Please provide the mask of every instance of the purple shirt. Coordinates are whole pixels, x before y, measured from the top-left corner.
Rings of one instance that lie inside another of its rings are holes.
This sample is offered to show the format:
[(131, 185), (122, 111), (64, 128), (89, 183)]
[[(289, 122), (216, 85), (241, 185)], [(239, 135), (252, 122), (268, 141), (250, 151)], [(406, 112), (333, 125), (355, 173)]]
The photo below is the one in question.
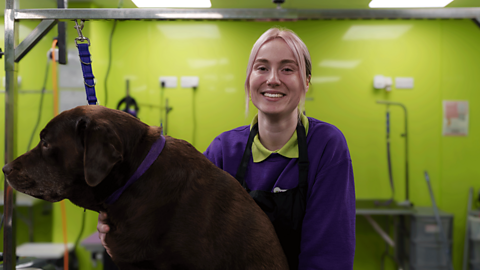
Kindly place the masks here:
[[(355, 248), (355, 198), (354, 181), (350, 155), (346, 141), (340, 130), (332, 125), (309, 117), (309, 128), (307, 138), (308, 157), (310, 163), (308, 177), (308, 189), (305, 215), (302, 228), (301, 251), (299, 258), (299, 269), (304, 270), (310, 269), (347, 270), (353, 269), (353, 264)], [(286, 189), (295, 188), (298, 184), (298, 158), (289, 159), (278, 154), (273, 154), (263, 161), (255, 164), (250, 157), (245, 178), (247, 187), (253, 190), (273, 191), (275, 187)], [(251, 126), (243, 126), (223, 133), (216, 137), (203, 154), (218, 167), (235, 176), (246, 146)]]

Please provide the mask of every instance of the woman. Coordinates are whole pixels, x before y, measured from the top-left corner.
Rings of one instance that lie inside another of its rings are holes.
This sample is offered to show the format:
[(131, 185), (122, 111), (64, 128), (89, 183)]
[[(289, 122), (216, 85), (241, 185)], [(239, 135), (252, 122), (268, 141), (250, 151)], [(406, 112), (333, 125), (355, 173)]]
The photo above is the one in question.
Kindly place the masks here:
[[(347, 144), (342, 133), (333, 125), (305, 116), (302, 112), (311, 76), (311, 62), (308, 49), (298, 36), (291, 31), (277, 28), (272, 28), (265, 32), (254, 45), (249, 60), (245, 85), (247, 109), (250, 98), (258, 111), (250, 126), (244, 126), (222, 133), (215, 139), (204, 153), (207, 158), (219, 167), (236, 177), (272, 221), (290, 265), (290, 269), (352, 269), (355, 245), (355, 196), (352, 166)], [(98, 227), (103, 242), (108, 227), (103, 223), (106, 215), (100, 214)]]

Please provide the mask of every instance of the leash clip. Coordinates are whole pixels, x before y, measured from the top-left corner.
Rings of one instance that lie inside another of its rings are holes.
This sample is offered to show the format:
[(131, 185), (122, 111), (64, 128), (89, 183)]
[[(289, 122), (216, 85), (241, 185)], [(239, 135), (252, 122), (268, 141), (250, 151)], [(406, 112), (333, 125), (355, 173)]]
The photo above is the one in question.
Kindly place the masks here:
[(90, 42), (88, 38), (84, 36), (83, 35), (82, 31), (84, 27), (84, 24), (85, 20), (81, 20), (80, 25), (78, 23), (76, 18), (75, 21), (74, 19), (75, 24), (74, 28), (76, 29), (79, 36), (80, 37), (75, 38), (75, 42), (78, 48), (78, 44), (79, 40), (81, 42), (87, 41), (88, 42), (88, 46), (90, 46)]

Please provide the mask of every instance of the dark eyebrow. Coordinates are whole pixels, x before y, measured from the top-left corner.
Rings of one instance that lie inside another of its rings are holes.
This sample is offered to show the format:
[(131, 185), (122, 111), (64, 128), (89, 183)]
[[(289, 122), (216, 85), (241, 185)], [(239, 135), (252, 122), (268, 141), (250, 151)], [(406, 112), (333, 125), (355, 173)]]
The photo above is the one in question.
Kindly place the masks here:
[(295, 60), (285, 59), (286, 60), (282, 60), (281, 63), (284, 64), (293, 64), (297, 65), (297, 62)]
[(266, 63), (270, 62), (269, 61), (265, 59), (256, 59), (255, 62)]
[(44, 130), (43, 129), (40, 133), (40, 137), (42, 140), (45, 136), (46, 131)]

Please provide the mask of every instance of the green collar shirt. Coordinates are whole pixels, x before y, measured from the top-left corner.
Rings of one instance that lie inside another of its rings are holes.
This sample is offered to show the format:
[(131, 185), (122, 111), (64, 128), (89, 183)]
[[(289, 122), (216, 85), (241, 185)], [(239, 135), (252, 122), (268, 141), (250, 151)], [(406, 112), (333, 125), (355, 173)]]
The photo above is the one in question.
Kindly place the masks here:
[[(263, 146), (259, 139), (259, 133), (255, 137), (252, 146), (252, 152), (253, 162), (257, 163), (261, 162), (268, 158), (272, 153), (277, 153), (285, 157), (290, 158), (299, 158), (298, 151), (297, 130), (292, 135), (292, 136), (282, 148), (274, 151), (269, 150)], [(301, 120), (307, 135), (308, 133), (308, 128), (309, 122), (307, 116), (301, 113)], [(258, 114), (253, 119), (250, 127), (259, 122), (258, 121)]]

